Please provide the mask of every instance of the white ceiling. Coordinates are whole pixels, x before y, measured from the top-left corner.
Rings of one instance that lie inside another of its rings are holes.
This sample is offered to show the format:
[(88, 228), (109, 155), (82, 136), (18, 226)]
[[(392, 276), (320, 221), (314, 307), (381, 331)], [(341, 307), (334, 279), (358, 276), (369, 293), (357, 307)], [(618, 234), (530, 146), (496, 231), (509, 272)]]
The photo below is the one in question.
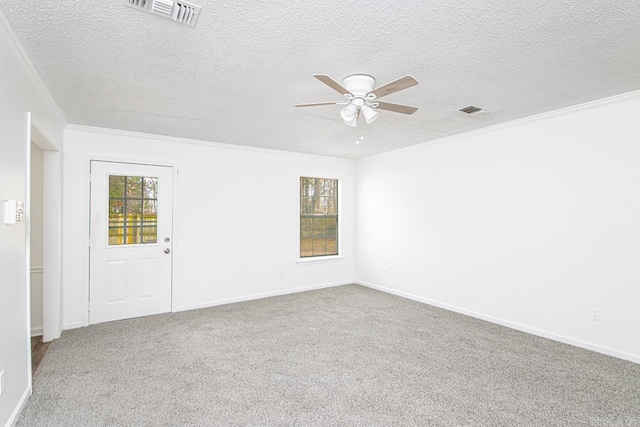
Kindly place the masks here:
[[(120, 0), (92, 1), (0, 0), (0, 5), (69, 123), (127, 130), (267, 148), (357, 158), (630, 91), (640, 89), (640, 0), (510, 0), (431, 1), (415, 0), (331, 0), (316, 2), (269, 0), (243, 2), (194, 0), (203, 7), (195, 29), (123, 6)], [(421, 84), (390, 96), (383, 100), (417, 106), (420, 110), (411, 117), (382, 110), (376, 123), (350, 128), (341, 122), (338, 106), (294, 108), (292, 104), (340, 99), (340, 95), (313, 78), (312, 74), (328, 74), (338, 81), (354, 72), (375, 75), (380, 85), (409, 73)], [(456, 111), (471, 104), (488, 109), (490, 113), (471, 117)], [(363, 135), (363, 143), (354, 144)]]

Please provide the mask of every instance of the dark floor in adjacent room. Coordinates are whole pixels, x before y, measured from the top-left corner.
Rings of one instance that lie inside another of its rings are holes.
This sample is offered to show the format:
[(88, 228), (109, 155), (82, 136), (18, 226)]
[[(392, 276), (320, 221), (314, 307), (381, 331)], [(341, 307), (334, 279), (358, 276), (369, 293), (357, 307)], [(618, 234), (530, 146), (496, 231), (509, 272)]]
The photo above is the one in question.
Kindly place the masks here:
[(35, 336), (31, 338), (32, 365), (32, 374), (35, 374), (49, 347), (50, 343), (44, 343), (42, 340), (42, 336)]

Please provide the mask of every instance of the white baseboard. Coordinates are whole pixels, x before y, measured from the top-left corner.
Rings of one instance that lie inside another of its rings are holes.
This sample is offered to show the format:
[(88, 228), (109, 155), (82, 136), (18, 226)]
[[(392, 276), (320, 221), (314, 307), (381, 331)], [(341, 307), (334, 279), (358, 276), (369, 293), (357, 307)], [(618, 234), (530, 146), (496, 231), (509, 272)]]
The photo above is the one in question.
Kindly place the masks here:
[(335, 282), (316, 285), (274, 291), (240, 297), (218, 300), (202, 303), (194, 304), (183, 306), (179, 306), (173, 311), (177, 312), (216, 306), (259, 299), (268, 297), (291, 294), (296, 293), (326, 288), (346, 285), (351, 284), (356, 284), (357, 280), (351, 280), (347, 281)]
[(31, 330), (31, 337), (42, 336), (43, 334), (43, 328), (41, 327), (32, 327)]
[(29, 385), (25, 390), (18, 404), (9, 418), (6, 424), (6, 427), (14, 427), (17, 422), (30, 396), (32, 391)]
[(640, 355), (633, 354), (597, 344), (529, 326), (492, 316), (444, 303), (438, 301), (367, 282), (356, 280), (354, 283), (384, 292), (455, 312), (508, 327), (517, 330), (546, 338), (567, 344), (583, 348), (640, 364)]
[[(178, 312), (210, 307), (246, 301), (281, 295), (291, 294), (313, 290), (357, 283), (355, 279), (354, 280), (335, 282), (296, 288), (268, 292), (240, 297), (211, 301), (207, 302), (176, 307), (172, 312)], [(88, 326), (81, 322), (64, 323), (63, 330), (68, 330)]]
[(83, 322), (74, 322), (70, 323), (65, 323), (63, 327), (63, 330), (67, 330), (79, 328), (86, 326)]

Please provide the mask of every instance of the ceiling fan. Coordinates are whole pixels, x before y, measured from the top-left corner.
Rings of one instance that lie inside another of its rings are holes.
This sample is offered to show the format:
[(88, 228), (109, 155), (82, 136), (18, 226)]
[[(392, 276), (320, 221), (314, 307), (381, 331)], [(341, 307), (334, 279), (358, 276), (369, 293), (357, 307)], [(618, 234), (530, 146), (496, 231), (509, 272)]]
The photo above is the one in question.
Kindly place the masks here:
[(418, 81), (413, 77), (408, 75), (384, 85), (374, 89), (376, 80), (372, 76), (361, 74), (354, 74), (343, 79), (342, 85), (326, 75), (313, 75), (319, 80), (344, 96), (347, 101), (334, 101), (303, 104), (296, 104), (295, 107), (303, 107), (327, 105), (345, 105), (340, 112), (341, 117), (348, 126), (356, 127), (359, 114), (362, 114), (367, 124), (371, 123), (380, 115), (375, 109), (385, 110), (405, 114), (413, 114), (418, 108), (410, 106), (379, 101), (380, 98), (416, 85)]

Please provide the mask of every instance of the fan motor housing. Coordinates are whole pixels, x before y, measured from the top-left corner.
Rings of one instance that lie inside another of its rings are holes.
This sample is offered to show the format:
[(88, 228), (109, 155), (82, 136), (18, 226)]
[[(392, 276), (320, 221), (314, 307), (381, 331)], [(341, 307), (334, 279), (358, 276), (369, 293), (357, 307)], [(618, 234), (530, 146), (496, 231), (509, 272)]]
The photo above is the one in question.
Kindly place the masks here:
[(360, 74), (356, 74), (347, 77), (343, 79), (343, 86), (353, 94), (356, 95), (364, 96), (373, 90), (376, 81), (375, 78), (369, 75)]

